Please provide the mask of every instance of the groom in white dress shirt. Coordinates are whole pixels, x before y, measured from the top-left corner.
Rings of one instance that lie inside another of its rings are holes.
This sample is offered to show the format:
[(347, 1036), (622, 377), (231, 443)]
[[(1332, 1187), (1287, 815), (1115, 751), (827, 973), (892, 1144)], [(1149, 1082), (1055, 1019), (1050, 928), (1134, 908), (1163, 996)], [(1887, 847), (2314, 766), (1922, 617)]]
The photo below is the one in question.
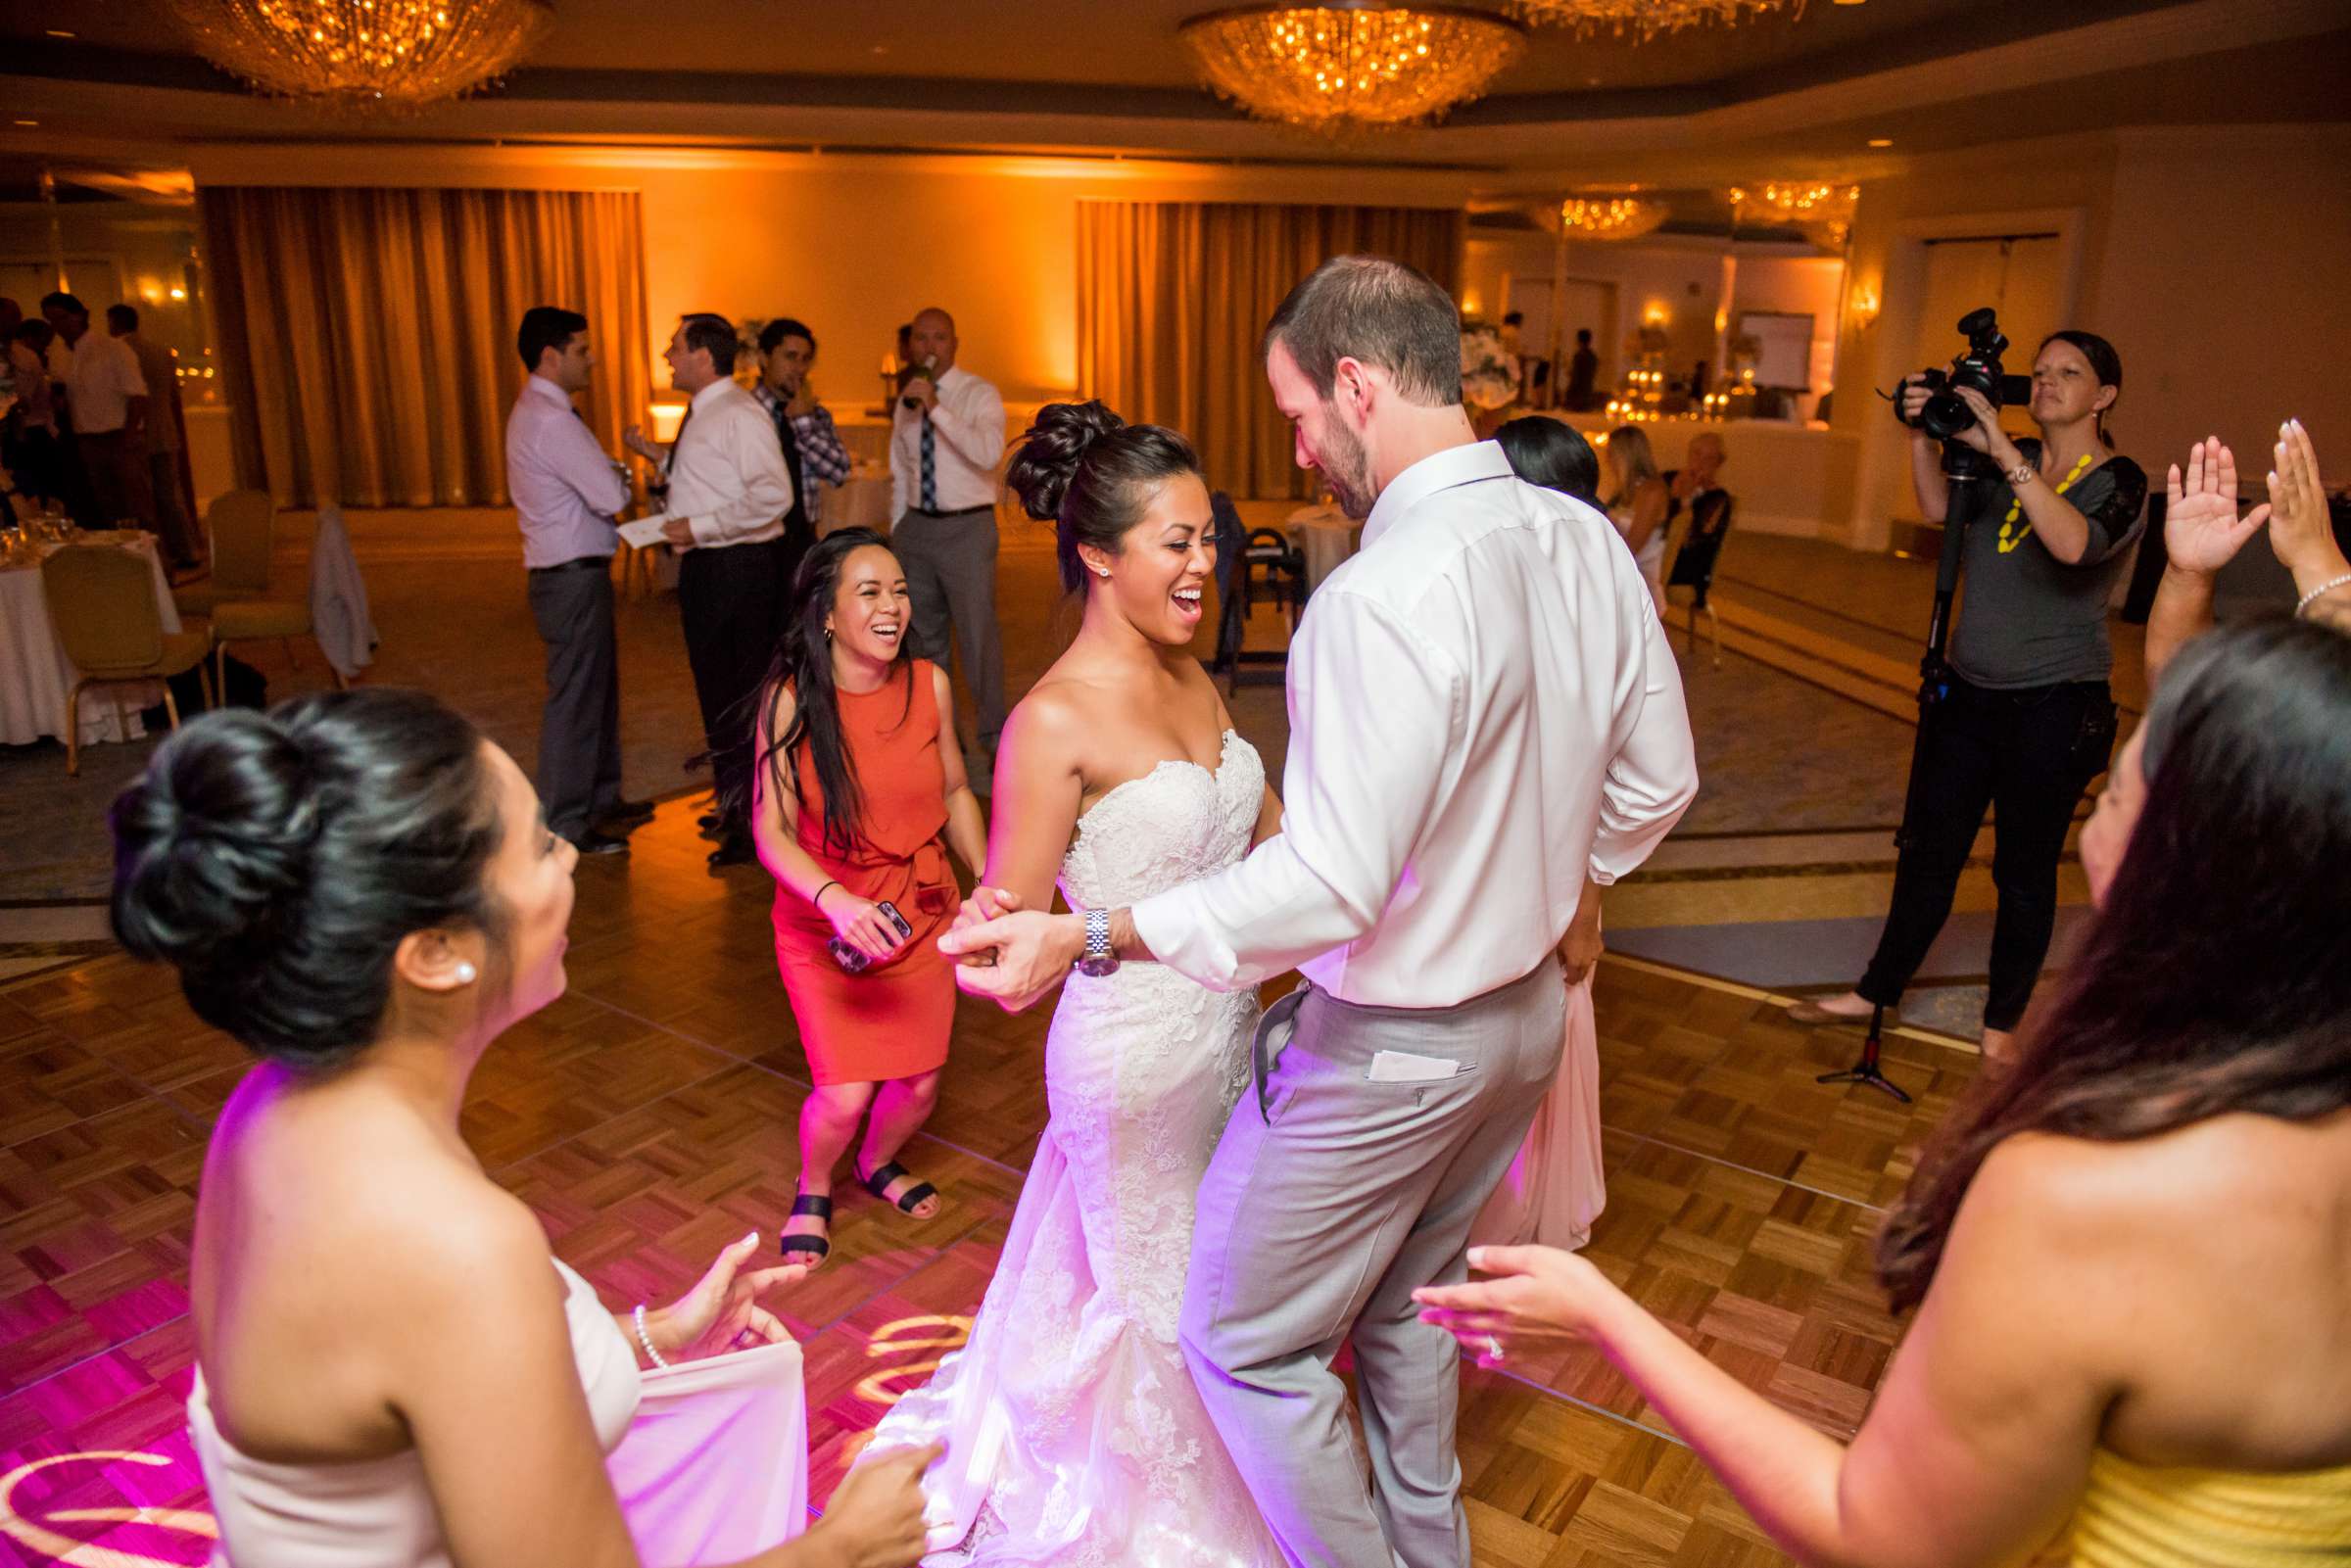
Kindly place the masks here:
[[(1559, 1066), (1565, 995), (1556, 949), (1596, 949), (1599, 888), (1638, 867), (1696, 794), (1695, 759), (1678, 671), (1638, 570), (1605, 517), (1577, 500), (1517, 481), (1497, 446), (1476, 441), (1461, 404), (1458, 311), (1441, 287), (1409, 266), (1374, 257), (1328, 261), (1285, 299), (1266, 333), (1268, 378), (1295, 432), (1296, 454), (1365, 525), (1362, 550), (1315, 591), (1290, 654), (1284, 830), (1229, 870), (1121, 911), (1025, 912), (963, 927), (943, 940), (966, 989), (1026, 1007), (1077, 963), (1158, 961), (1216, 990), (1250, 986), (1297, 966), (1309, 982), (1270, 1010), (1257, 1041), (1256, 1089), (1234, 1113), (1202, 1185), (1181, 1328), (1185, 1353), (1210, 1412), (1290, 1562), (1337, 1567), (1467, 1565), (1469, 1545), (1455, 1441), (1459, 1353), (1449, 1333), (1418, 1321), (1415, 1289), (1463, 1279), (1470, 1222), (1505, 1171)], [(1373, 1485), (1364, 1487), (1331, 1359), (1352, 1338)]]

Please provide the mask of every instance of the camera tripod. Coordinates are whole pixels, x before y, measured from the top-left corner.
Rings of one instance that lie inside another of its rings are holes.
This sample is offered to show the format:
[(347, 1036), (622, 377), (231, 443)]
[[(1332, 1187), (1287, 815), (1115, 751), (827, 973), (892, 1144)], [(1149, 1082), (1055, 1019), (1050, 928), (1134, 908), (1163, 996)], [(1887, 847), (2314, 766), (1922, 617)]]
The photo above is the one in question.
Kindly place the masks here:
[[(1946, 510), (1926, 647), (1920, 664), (1919, 717), (1901, 822), (1894, 838), (1898, 852), (1911, 848), (1930, 723), (1950, 692), (1950, 674), (1945, 655), (1966, 530), (1976, 523), (1992, 471), (1990, 458), (1953, 439), (1943, 443), (1942, 470), (1946, 483)], [(1854, 1083), (1877, 1089), (1907, 1105), (1913, 1097), (1884, 1075), (1880, 1062), (1886, 1005), (1873, 1004), (1860, 1058), (1852, 1068), (1817, 1076), (1818, 1083)]]

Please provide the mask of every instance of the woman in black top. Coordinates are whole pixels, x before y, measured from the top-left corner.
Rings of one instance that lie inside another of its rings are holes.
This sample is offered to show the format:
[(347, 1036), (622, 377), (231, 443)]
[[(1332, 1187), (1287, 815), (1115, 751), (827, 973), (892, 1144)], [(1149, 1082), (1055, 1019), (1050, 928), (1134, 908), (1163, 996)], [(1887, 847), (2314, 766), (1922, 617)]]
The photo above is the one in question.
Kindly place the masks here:
[[(1996, 822), (1992, 875), (1998, 894), (1984, 1022), (1985, 1055), (2003, 1059), (2047, 952), (2055, 918), (2057, 867), (2076, 803), (2106, 766), (2116, 732), (2105, 604), (2140, 527), (2147, 479), (2136, 463), (2116, 453), (2103, 422), (2120, 393), (2122, 365), (2111, 345), (2093, 334), (2066, 329), (2048, 337), (2036, 355), (2030, 411), (2041, 437), (2013, 442), (1999, 428), (1996, 412), (1978, 393), (1961, 390), (1978, 422), (1956, 439), (1988, 456), (1999, 473), (1964, 542), (1964, 601), (1947, 655), (1952, 674), (1947, 698), (1930, 710), (1929, 731), (1918, 760), (1912, 832), (1899, 857), (1890, 913), (1871, 965), (1854, 991), (1789, 1011), (1798, 1023), (1847, 1023), (1867, 1017), (1874, 1004), (1894, 1009), (1943, 923), (1988, 806)], [(1943, 521), (1948, 499), (1936, 440), (1912, 427), (1913, 485), (1927, 519)], [(1902, 388), (1903, 415), (1914, 418), (1929, 390), (1914, 379)]]

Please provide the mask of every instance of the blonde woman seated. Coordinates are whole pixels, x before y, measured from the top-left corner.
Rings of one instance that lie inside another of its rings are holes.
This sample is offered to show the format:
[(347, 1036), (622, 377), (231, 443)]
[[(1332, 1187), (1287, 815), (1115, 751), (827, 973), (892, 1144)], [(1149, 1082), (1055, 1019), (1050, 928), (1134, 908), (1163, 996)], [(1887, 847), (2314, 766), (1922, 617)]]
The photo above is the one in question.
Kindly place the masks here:
[(1605, 458), (1612, 488), (1602, 505), (1632, 550), (1660, 616), (1665, 609), (1663, 575), (1671, 496), (1657, 466), (1646, 432), (1628, 423), (1609, 432), (1605, 444)]

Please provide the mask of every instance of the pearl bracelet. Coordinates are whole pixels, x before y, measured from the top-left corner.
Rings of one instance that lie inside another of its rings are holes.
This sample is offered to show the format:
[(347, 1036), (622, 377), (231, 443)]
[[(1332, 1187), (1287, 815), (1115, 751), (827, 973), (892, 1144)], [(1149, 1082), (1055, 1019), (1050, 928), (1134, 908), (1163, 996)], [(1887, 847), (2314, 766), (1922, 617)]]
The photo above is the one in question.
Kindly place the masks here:
[(669, 1364), (653, 1347), (647, 1329), (645, 1305), (641, 1303), (634, 1307), (633, 1320), (637, 1336), (646, 1355), (652, 1363), (655, 1368), (666, 1368)]
[(2303, 616), (2309, 607), (2320, 597), (2337, 589), (2351, 584), (2351, 574), (2344, 574), (2320, 585), (2301, 596), (2294, 611), (2297, 618)]

